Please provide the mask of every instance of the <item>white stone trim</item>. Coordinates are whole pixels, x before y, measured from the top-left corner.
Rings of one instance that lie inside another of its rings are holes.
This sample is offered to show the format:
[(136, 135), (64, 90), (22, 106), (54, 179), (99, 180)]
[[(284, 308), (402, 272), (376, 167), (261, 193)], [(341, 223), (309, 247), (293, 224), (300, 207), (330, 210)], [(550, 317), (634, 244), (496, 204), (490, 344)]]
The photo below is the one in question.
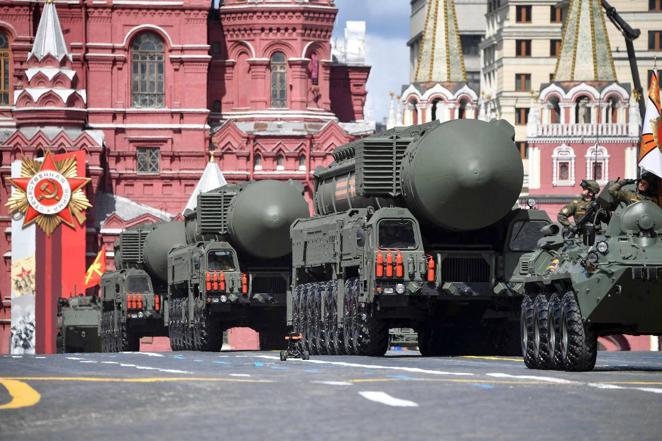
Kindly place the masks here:
[[(134, 27), (126, 32), (123, 42), (121, 47), (127, 47), (129, 38), (132, 38), (138, 33), (145, 30), (157, 30), (163, 33), (166, 37), (168, 41), (168, 45), (172, 47), (174, 46), (171, 38), (168, 32), (163, 28), (159, 26), (151, 24), (142, 24)], [(149, 2), (145, 4), (151, 5), (155, 5), (156, 3)], [(126, 3), (129, 4), (138, 4), (136, 3)], [(179, 1), (175, 4), (181, 4)], [(117, 2), (117, 0), (114, 1)]]
[(268, 116), (268, 117), (288, 119), (314, 118), (331, 121), (337, 121), (337, 117), (333, 114), (329, 112), (296, 111), (270, 110), (261, 110), (259, 111), (245, 111), (223, 112), (221, 115), (222, 119), (242, 119)]
[[(170, 129), (194, 129), (209, 130), (210, 126), (206, 124), (116, 124), (94, 123), (89, 123), (89, 127), (93, 129), (113, 129), (117, 128), (140, 129), (149, 129), (153, 130)], [(76, 109), (67, 109), (70, 110), (78, 110)]]
[[(573, 148), (566, 144), (562, 144), (554, 149), (552, 156), (553, 162), (553, 169), (552, 171), (553, 175), (552, 182), (553, 186), (574, 186), (576, 181), (575, 178), (575, 168), (576, 156)], [(559, 164), (562, 162), (569, 162), (569, 180), (565, 180), (561, 181), (558, 176), (559, 172)]]

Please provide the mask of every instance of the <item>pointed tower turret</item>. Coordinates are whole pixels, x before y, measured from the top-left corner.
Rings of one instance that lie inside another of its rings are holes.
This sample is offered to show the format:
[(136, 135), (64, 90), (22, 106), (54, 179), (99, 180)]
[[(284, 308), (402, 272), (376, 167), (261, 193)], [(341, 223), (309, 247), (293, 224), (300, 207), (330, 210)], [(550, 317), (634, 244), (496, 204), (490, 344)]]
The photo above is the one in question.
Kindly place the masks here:
[(404, 125), (416, 124), (435, 120), (445, 121), (452, 119), (477, 118), (477, 94), (467, 84), (462, 48), (459, 34), (454, 0), (428, 0), (424, 28), (412, 84), (405, 86), (401, 101), (404, 109)]
[(639, 133), (638, 121), (632, 121), (634, 101), (630, 99), (630, 84), (617, 82), (603, 11), (600, 0), (570, 0), (562, 37), (562, 47), (557, 61), (555, 78), (552, 83), (542, 85), (538, 102), (529, 112), (527, 128), (528, 144), (529, 195), (540, 197), (551, 215), (555, 215), (561, 207), (581, 193), (580, 183), (583, 179), (596, 180), (601, 186), (618, 177), (636, 177), (636, 148)]
[(571, 0), (564, 28), (561, 51), (557, 61), (555, 81), (559, 82), (570, 81), (616, 81), (616, 75), (602, 7), (599, 0)]
[(24, 81), (24, 89), (15, 91), (15, 114), (18, 126), (40, 126), (49, 125), (82, 127), (86, 120), (86, 91), (77, 89), (78, 78), (76, 72), (72, 67), (72, 60), (67, 48), (55, 5), (52, 0), (48, 0), (44, 6), (32, 48), (28, 55)]

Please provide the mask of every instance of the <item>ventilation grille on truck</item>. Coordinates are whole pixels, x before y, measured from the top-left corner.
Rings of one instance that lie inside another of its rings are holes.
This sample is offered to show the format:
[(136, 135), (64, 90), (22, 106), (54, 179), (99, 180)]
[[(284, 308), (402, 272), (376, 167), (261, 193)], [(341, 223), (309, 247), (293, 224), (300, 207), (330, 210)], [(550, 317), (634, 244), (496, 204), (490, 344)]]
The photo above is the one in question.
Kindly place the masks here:
[(236, 193), (235, 191), (229, 192), (221, 191), (212, 193), (203, 193), (199, 195), (197, 211), (198, 221), (199, 233), (226, 234), (228, 230), (228, 216), (231, 202)]
[(121, 233), (121, 246), (120, 244), (122, 258), (123, 262), (129, 264), (131, 263), (136, 264), (143, 264), (143, 248), (145, 239), (149, 232), (150, 231), (138, 230), (128, 230)]
[(441, 264), (441, 277), (444, 282), (464, 282), (468, 283), (485, 282), (490, 282), (490, 266), (481, 256), (474, 257), (446, 257)]
[(252, 281), (252, 291), (255, 293), (259, 293), (274, 294), (285, 293), (287, 290), (287, 281), (283, 277), (277, 276), (255, 276)]

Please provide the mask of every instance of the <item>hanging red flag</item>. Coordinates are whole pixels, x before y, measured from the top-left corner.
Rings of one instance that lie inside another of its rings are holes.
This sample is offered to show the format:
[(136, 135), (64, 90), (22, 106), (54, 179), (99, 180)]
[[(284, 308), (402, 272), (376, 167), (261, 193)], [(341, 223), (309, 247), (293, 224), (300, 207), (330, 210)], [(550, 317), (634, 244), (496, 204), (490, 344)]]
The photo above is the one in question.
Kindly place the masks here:
[(85, 279), (85, 289), (90, 288), (96, 286), (100, 284), (102, 275), (106, 270), (106, 258), (105, 249), (102, 249), (96, 257), (94, 261), (87, 271)]

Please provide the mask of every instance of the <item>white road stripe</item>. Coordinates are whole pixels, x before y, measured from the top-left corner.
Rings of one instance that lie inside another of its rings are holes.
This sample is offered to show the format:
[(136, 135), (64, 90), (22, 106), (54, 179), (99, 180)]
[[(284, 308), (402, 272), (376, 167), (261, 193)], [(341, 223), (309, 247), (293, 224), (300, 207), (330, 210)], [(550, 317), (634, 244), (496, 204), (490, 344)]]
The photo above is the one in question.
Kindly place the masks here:
[(635, 390), (653, 393), (660, 394), (662, 394), (662, 389), (656, 388), (634, 388)]
[(594, 388), (608, 390), (622, 390), (627, 388), (625, 388), (617, 385), (601, 383), (588, 383), (587, 385)]
[(310, 383), (327, 385), (334, 386), (353, 386), (353, 384), (349, 382), (337, 381), (313, 381)]
[(191, 372), (179, 370), (173, 369), (159, 369), (159, 372), (170, 373), (186, 374), (190, 374)]
[(77, 360), (75, 361), (83, 360), (82, 358), (76, 357), (65, 357), (69, 360)]
[(577, 382), (560, 378), (542, 376), (526, 375), (513, 375), (502, 373), (487, 373), (486, 375), (491, 377), (498, 378), (506, 378), (537, 381), (546, 382), (557, 384), (578, 384)]
[[(370, 369), (402, 371), (411, 373), (415, 373), (435, 375), (466, 376), (475, 376), (474, 373), (443, 371), (409, 367), (386, 366), (378, 365), (343, 362), (337, 362), (322, 360), (311, 360), (291, 359), (292, 361), (296, 361), (317, 364), (324, 364), (347, 367)], [(254, 358), (261, 358), (275, 360), (280, 360), (280, 358), (275, 356), (261, 355), (252, 355), (247, 356), (239, 356), (237, 357)]]
[(95, 364), (99, 362), (92, 360), (81, 360), (80, 363)]
[(123, 367), (136, 367), (136, 365), (132, 364), (124, 363), (120, 363), (120, 366)]
[(119, 365), (120, 364), (119, 362), (111, 361), (103, 361), (100, 363), (105, 364)]
[(249, 377), (252, 375), (248, 374), (232, 373), (228, 375), (234, 377)]
[(123, 354), (129, 354), (142, 355), (150, 357), (164, 357), (164, 355), (159, 353), (149, 352), (130, 352), (126, 351), (128, 352), (120, 352)]
[(380, 403), (388, 406), (397, 407), (418, 407), (419, 405), (413, 401), (405, 400), (393, 397), (385, 392), (377, 391), (362, 391), (358, 393), (368, 400)]

